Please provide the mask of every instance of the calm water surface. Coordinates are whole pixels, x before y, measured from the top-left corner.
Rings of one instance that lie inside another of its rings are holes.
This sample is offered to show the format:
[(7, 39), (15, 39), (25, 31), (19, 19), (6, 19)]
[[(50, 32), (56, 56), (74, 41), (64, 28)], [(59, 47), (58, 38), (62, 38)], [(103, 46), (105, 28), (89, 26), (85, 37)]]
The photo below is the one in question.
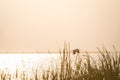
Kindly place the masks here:
[[(7, 72), (12, 74), (16, 73), (15, 72), (17, 68), (19, 72), (26, 71), (24, 72), (28, 72), (28, 75), (32, 75), (29, 73), (34, 73), (32, 72), (36, 70), (34, 69), (38, 69), (40, 71), (48, 69), (48, 66), (50, 66), (57, 63), (59, 66), (60, 58), (60, 54), (55, 53), (53, 54), (43, 54), (45, 53), (41, 54), (34, 54), (30, 53), (32, 54), (0, 54), (0, 73), (5, 72)], [(96, 54), (91, 54), (91, 56), (95, 59), (97, 59)], [(73, 61), (74, 61), (74, 56), (76, 55), (73, 55), (71, 56)], [(82, 56), (85, 54), (81, 54)], [(54, 64), (51, 64), (52, 63)]]

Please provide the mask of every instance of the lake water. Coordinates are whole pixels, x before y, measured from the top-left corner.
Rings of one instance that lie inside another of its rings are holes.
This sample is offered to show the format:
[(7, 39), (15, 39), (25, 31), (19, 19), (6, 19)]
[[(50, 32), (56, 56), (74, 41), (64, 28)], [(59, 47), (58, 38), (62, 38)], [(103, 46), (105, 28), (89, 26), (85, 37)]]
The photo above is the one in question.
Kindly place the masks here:
[[(32, 54), (0, 54), (0, 73), (4, 72), (12, 74), (15, 74), (16, 69), (18, 69), (19, 73), (20, 72), (24, 71), (28, 73), (29, 76), (33, 75), (30, 73), (34, 73), (32, 72), (36, 70), (34, 69), (42, 70), (40, 71), (44, 70), (47, 70), (50, 65), (53, 65), (50, 63), (54, 62), (52, 63), (55, 64), (57, 63), (59, 66), (60, 58), (60, 54), (55, 53), (53, 54), (45, 54), (47, 53), (43, 54), (39, 53), (41, 54), (34, 54), (30, 53)], [(97, 59), (96, 54), (91, 54), (91, 56), (95, 59)], [(72, 60), (74, 60), (74, 56), (76, 55), (72, 55)], [(81, 54), (82, 56), (85, 54)]]

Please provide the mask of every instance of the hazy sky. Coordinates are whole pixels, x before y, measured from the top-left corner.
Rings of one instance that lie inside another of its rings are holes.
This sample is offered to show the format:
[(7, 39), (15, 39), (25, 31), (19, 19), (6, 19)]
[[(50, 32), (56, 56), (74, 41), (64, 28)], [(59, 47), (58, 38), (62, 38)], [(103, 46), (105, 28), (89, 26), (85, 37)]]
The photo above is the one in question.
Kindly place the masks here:
[(49, 49), (51, 50), (55, 50), (63, 47), (64, 41), (68, 41), (71, 43), (71, 47), (74, 48), (79, 48), (85, 50), (95, 50), (97, 46), (99, 47), (104, 46), (108, 47), (106, 48), (112, 47), (113, 43), (120, 51), (120, 0), (0, 0), (0, 51), (33, 51), (37, 50), (46, 51)]

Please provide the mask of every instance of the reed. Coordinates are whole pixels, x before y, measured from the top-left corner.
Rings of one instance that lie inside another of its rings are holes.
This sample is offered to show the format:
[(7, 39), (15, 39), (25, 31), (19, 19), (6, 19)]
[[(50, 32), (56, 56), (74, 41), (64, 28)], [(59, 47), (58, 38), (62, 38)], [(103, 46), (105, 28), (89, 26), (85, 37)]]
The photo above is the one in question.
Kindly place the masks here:
[[(60, 66), (57, 65), (56, 68), (52, 68), (52, 72), (49, 68), (49, 72), (46, 74), (48, 77), (49, 75), (49, 79), (48, 79), (46, 80), (115, 80), (120, 80), (120, 52), (119, 54), (116, 50), (114, 53), (111, 53), (106, 49), (105, 48), (101, 49), (97, 48), (99, 52), (99, 56), (98, 54), (99, 59), (97, 61), (92, 58), (88, 52), (87, 51), (83, 58), (82, 56), (82, 59), (80, 54), (76, 54), (75, 57), (74, 62), (71, 58), (71, 56), (73, 56), (70, 52), (70, 48), (65, 45), (64, 49), (62, 50), (64, 51), (60, 51), (61, 57), (61, 59)], [(45, 75), (45, 74), (43, 72), (43, 75)], [(45, 80), (47, 79), (43, 79), (44, 80)]]
[(38, 69), (34, 69), (33, 74), (34, 74), (33, 77), (29, 78), (27, 72), (24, 72), (24, 71), (20, 73), (18, 68), (16, 68), (15, 74), (6, 73), (5, 71), (1, 71), (0, 76), (0, 80), (120, 80), (120, 53), (118, 53), (116, 49), (113, 46), (114, 50), (114, 53), (110, 53), (106, 48), (99, 49), (101, 48), (97, 48), (99, 52), (97, 56), (98, 58), (98, 60), (96, 60), (87, 52), (83, 55), (81, 55), (81, 53), (73, 55), (70, 50), (70, 46), (65, 44), (64, 47), (64, 49), (59, 51), (60, 55), (60, 60), (59, 64), (55, 63), (55, 61), (51, 62), (51, 66), (46, 70), (44, 70), (40, 73), (42, 74), (38, 74), (39, 70)]

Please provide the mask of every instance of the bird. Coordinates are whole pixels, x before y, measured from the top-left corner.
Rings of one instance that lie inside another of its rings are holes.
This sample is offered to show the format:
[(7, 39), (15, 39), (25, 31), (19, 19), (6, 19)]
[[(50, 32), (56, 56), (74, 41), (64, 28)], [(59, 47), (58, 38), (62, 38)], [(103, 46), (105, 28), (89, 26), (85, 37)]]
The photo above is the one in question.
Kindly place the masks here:
[(75, 53), (80, 53), (79, 49), (74, 49), (73, 51), (73, 55), (77, 54)]

